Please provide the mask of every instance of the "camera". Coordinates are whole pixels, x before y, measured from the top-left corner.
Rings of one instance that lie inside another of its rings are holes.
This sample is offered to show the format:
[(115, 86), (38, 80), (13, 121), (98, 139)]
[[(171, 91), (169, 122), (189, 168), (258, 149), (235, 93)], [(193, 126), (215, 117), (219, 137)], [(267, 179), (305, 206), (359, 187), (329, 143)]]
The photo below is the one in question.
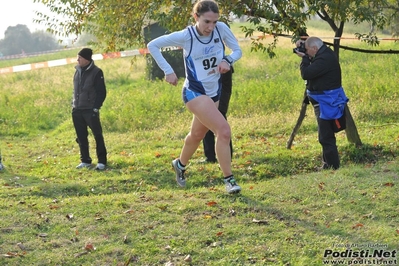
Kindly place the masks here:
[(305, 43), (304, 42), (300, 42), (300, 46), (298, 47), (293, 49), (293, 53), (299, 52), (307, 54), (306, 53)]

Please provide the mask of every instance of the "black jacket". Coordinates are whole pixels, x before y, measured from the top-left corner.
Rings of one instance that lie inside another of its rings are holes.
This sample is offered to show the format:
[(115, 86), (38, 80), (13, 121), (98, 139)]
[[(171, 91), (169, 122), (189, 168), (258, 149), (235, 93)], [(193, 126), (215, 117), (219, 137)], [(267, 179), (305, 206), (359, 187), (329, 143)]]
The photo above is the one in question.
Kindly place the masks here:
[(307, 81), (307, 89), (311, 91), (320, 91), (336, 89), (342, 86), (341, 70), (339, 62), (334, 51), (325, 45), (323, 45), (318, 51), (315, 56), (311, 59), (307, 56), (302, 57), (302, 61), (300, 65), (300, 69), (302, 78)]
[(93, 60), (87, 67), (81, 68), (79, 66), (75, 66), (76, 70), (74, 77), (74, 91), (72, 107), (76, 109), (94, 109), (92, 108), (100, 109), (106, 97), (106, 88), (103, 74), (102, 70), (95, 65)]

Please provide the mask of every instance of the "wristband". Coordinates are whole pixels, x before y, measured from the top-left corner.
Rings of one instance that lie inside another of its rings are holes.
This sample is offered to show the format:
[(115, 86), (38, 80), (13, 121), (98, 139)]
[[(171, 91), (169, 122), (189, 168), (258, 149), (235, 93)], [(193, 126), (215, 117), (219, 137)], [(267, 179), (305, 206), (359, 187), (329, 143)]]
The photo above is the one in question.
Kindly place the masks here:
[(230, 67), (231, 65), (226, 59), (222, 59), (222, 62), (226, 62)]
[(232, 65), (233, 62), (231, 61), (225, 56), (225, 58), (224, 56), (222, 60), (226, 61), (229, 65)]

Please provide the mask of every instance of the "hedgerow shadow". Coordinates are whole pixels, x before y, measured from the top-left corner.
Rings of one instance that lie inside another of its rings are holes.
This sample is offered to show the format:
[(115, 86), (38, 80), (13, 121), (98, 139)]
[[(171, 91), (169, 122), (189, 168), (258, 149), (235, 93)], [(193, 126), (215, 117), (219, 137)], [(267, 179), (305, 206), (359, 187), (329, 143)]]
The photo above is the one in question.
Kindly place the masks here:
[[(311, 150), (307, 151), (299, 152), (288, 150), (282, 150), (278, 153), (268, 154), (257, 153), (251, 155), (251, 160), (237, 165), (234, 169), (237, 174), (245, 179), (252, 181), (258, 181), (271, 178), (282, 177), (311, 173), (318, 171), (322, 164), (321, 149), (318, 151)], [(356, 164), (364, 165), (373, 164), (379, 161), (384, 161), (391, 160), (399, 155), (398, 151), (387, 146), (375, 145), (371, 145), (366, 143), (359, 147), (356, 147), (353, 143), (338, 147), (341, 161), (341, 167), (345, 167), (345, 165)]]
[(398, 156), (399, 153), (398, 150), (392, 149), (386, 146), (376, 145), (372, 145), (365, 143), (367, 144), (363, 144), (359, 147), (353, 144), (349, 144), (339, 148), (341, 160), (341, 164), (345, 165), (346, 164), (374, 164), (378, 161), (385, 160), (390, 160)]

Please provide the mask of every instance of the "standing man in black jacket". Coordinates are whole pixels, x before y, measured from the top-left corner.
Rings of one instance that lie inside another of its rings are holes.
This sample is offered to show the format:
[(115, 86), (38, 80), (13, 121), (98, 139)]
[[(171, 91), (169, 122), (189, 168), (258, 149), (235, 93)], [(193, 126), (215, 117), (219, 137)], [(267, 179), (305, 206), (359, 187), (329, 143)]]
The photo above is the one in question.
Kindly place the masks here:
[(313, 105), (318, 125), (318, 138), (322, 148), (323, 165), (320, 169), (338, 169), (340, 166), (340, 161), (336, 141), (335, 133), (342, 130), (347, 126), (344, 123), (345, 111), (345, 106), (349, 99), (346, 96), (342, 87), (341, 68), (337, 57), (333, 50), (326, 46), (320, 38), (316, 37), (308, 37), (305, 42), (299, 40), (296, 44), (299, 49), (296, 49), (296, 54), (302, 58), (300, 66), (301, 77), (307, 82), (306, 87), (309, 100)]
[(78, 54), (76, 70), (73, 80), (74, 86), (74, 90), (72, 108), (72, 119), (77, 136), (76, 140), (79, 145), (81, 163), (75, 168), (90, 168), (92, 161), (89, 152), (88, 131), (88, 127), (90, 128), (95, 138), (98, 163), (95, 169), (98, 170), (104, 170), (107, 163), (107, 152), (104, 141), (102, 128), (100, 120), (100, 109), (106, 97), (106, 89), (103, 72), (100, 68), (95, 65), (92, 59), (92, 50), (89, 48), (83, 48)]

